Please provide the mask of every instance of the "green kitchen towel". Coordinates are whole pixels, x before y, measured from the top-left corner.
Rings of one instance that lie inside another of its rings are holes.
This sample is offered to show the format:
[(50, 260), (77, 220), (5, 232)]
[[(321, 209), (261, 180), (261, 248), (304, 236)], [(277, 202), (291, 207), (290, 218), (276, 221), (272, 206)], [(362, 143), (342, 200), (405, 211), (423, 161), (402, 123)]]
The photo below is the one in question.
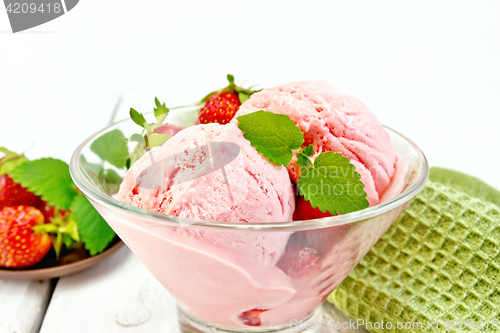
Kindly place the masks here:
[(455, 171), (432, 167), (429, 180), (424, 188), (395, 223), (330, 296), (328, 300), (354, 319), (364, 320), (366, 328), (372, 332), (500, 332), (500, 192), (476, 178)]

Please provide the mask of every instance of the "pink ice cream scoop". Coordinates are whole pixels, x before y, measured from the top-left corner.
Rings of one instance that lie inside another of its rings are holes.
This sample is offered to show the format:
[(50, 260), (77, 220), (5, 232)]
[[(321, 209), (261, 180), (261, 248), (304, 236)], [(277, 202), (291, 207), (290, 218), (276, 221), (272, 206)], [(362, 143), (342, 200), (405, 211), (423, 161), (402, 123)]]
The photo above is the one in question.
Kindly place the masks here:
[[(120, 187), (117, 199), (133, 206), (160, 213), (193, 219), (247, 223), (256, 222), (280, 222), (291, 221), (295, 206), (295, 195), (287, 170), (283, 167), (277, 167), (261, 156), (250, 144), (236, 125), (207, 124), (190, 127), (179, 132), (162, 146), (151, 149), (152, 157), (147, 153), (136, 162), (128, 171)], [(180, 234), (188, 233), (194, 237), (230, 250), (236, 253), (251, 253), (252, 258), (266, 265), (272, 265), (278, 261), (284, 250), (289, 235), (265, 235), (253, 233), (246, 233), (231, 234), (183, 228), (176, 228)], [(238, 152), (221, 164), (213, 156), (227, 156), (235, 151), (225, 151), (236, 145)]]
[[(397, 159), (396, 153), (389, 136), (375, 116), (360, 100), (336, 90), (328, 81), (303, 81), (293, 82), (264, 90), (253, 95), (241, 107), (231, 122), (237, 124), (237, 117), (260, 110), (270, 111), (276, 113), (288, 115), (303, 132), (305, 141), (304, 147), (313, 144), (315, 154), (313, 159), (322, 152), (331, 151), (339, 153), (350, 159), (356, 170), (361, 176), (370, 205), (378, 204), (382, 195), (388, 187), (395, 170)], [(287, 167), (291, 178), (297, 183), (300, 172), (295, 156)]]

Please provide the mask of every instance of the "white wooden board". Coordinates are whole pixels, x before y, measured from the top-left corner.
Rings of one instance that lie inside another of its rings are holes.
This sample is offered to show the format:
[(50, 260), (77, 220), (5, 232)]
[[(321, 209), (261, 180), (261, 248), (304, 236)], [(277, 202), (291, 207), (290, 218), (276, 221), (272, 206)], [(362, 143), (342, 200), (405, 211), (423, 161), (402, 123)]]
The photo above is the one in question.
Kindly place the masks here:
[(152, 332), (177, 332), (176, 308), (174, 300), (163, 287), (128, 249), (124, 247), (111, 257), (91, 269), (78, 274), (60, 279), (57, 285), (41, 328), (41, 333), (92, 332), (121, 333)]
[(24, 281), (0, 280), (0, 332), (5, 333), (30, 333), (38, 332), (41, 323), (50, 297), (50, 284), (48, 280), (42, 281)]

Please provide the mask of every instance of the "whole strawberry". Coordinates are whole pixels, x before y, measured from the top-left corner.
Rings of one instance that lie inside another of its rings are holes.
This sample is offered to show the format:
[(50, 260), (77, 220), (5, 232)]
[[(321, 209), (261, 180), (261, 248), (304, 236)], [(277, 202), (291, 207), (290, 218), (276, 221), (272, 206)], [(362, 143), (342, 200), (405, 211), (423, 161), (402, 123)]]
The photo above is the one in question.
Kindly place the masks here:
[(196, 120), (195, 124), (202, 124), (213, 123), (226, 124), (232, 119), (242, 103), (248, 99), (251, 95), (257, 91), (240, 87), (234, 84), (234, 75), (227, 74), (227, 78), (229, 82), (228, 86), (218, 91), (215, 91), (207, 95), (202, 101), (204, 105), (200, 110), (199, 118)]
[(36, 207), (41, 206), (43, 202), (40, 197), (36, 196), (32, 193), (27, 190), (20, 185), (14, 182), (11, 177), (5, 174), (0, 177), (0, 210), (6, 207), (13, 206), (23, 205)]
[(46, 233), (35, 231), (31, 228), (44, 223), (44, 218), (41, 212), (37, 208), (20, 205), (15, 207), (7, 207), (0, 211), (0, 266), (11, 268), (21, 268), (33, 266), (37, 263), (45, 256), (52, 246), (52, 239), (50, 235)]
[(301, 220), (317, 219), (321, 218), (334, 216), (327, 211), (324, 214), (318, 207), (312, 208), (310, 201), (305, 200), (303, 196), (300, 196), (296, 204), (296, 208), (294, 212), (293, 219), (294, 221)]

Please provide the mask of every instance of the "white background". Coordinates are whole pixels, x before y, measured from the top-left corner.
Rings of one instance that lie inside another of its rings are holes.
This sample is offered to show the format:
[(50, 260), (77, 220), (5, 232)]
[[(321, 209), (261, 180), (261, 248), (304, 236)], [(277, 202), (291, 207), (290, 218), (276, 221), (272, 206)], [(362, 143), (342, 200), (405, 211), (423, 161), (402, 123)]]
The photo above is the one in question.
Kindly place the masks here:
[(19, 151), (27, 150), (28, 157), (52, 156), (68, 161), (74, 148), (86, 137), (106, 124), (119, 97), (123, 98), (117, 119), (125, 118), (130, 106), (142, 111), (152, 110), (154, 95), (171, 107), (195, 102), (210, 91), (224, 86), (226, 73), (233, 73), (238, 81), (267, 87), (293, 80), (323, 78), (363, 100), (378, 116), (383, 123), (405, 134), (422, 147), (432, 165), (449, 167), (475, 175), (500, 188), (499, 156), (500, 132), (500, 1), (280, 1), (238, 1), (82, 0), (73, 10), (58, 19), (22, 33), (12, 35), (6, 12), (0, 7), (0, 145)]

